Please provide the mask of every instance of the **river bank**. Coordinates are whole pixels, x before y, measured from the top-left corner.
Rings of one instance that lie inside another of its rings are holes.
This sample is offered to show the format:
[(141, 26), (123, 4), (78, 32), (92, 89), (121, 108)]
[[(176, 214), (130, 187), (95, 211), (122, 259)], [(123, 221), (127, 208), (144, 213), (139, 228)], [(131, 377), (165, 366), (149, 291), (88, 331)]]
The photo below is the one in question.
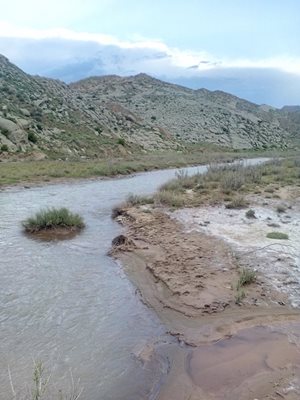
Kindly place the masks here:
[(228, 162), (242, 158), (271, 157), (279, 155), (286, 154), (287, 151), (279, 153), (275, 151), (243, 151), (237, 152), (227, 149), (218, 149), (198, 146), (183, 152), (155, 152), (147, 154), (128, 155), (121, 158), (70, 160), (37, 159), (34, 155), (21, 160), (6, 158), (0, 159), (0, 188), (5, 188), (8, 186), (30, 186), (44, 184), (67, 182), (75, 183), (83, 179), (100, 179), (125, 176), (137, 172), (142, 172), (160, 169), (175, 168), (207, 164), (211, 162)]
[[(226, 208), (221, 204), (206, 204), (197, 208), (181, 209), (171, 213), (148, 204), (125, 208), (116, 219), (126, 227), (126, 239), (112, 250), (112, 255), (120, 260), (128, 276), (136, 286), (142, 301), (155, 310), (172, 335), (182, 345), (174, 359), (167, 383), (160, 392), (159, 399), (236, 400), (298, 399), (300, 394), (300, 338), (299, 333), (300, 315), (296, 299), (300, 298), (299, 280), (300, 272), (298, 263), (299, 245), (297, 230), (300, 222), (300, 215), (297, 200), (300, 190), (295, 186), (281, 188), (279, 184), (277, 189), (258, 194), (248, 193), (245, 199), (254, 213), (254, 218), (245, 215), (247, 210)], [(256, 272), (255, 281), (242, 288), (244, 295), (237, 300), (237, 284), (243, 267)], [(275, 230), (288, 233), (288, 240), (268, 239), (267, 234)], [(299, 277), (295, 278), (296, 269), (299, 273)]]

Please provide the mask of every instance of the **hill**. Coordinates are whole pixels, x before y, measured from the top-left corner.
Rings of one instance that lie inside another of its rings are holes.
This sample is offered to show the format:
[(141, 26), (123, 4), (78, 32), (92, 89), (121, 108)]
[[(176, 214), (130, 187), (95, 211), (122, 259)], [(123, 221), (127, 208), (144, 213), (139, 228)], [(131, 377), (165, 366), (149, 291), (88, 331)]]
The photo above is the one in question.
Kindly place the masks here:
[(226, 93), (218, 91), (212, 92), (204, 89), (194, 90), (161, 81), (144, 74), (128, 77), (111, 76), (93, 77), (68, 85), (60, 81), (27, 74), (0, 55), (0, 144), (3, 154), (7, 148), (11, 153), (23, 155), (34, 152), (38, 157), (85, 158), (107, 157), (142, 152), (183, 149), (187, 144), (207, 142), (236, 149), (263, 148), (274, 147), (285, 148), (289, 142), (298, 132), (299, 122), (288, 109), (278, 110), (268, 106), (260, 106)]

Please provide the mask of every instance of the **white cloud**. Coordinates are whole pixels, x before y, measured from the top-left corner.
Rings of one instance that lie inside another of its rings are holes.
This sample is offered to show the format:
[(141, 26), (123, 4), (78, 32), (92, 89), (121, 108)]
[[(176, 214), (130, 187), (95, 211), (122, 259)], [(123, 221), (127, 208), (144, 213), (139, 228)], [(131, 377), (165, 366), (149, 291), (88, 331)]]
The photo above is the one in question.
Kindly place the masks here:
[[(275, 57), (263, 59), (221, 59), (205, 51), (182, 50), (174, 47), (170, 47), (159, 39), (148, 39), (135, 37), (131, 40), (123, 40), (111, 35), (83, 32), (77, 32), (63, 28), (51, 29), (42, 29), (22, 28), (14, 26), (4, 21), (0, 22), (0, 38), (31, 39), (41, 40), (50, 39), (59, 39), (71, 41), (96, 43), (102, 46), (114, 46), (123, 50), (150, 50), (155, 52), (164, 54), (165, 58), (159, 61), (155, 60), (149, 63), (154, 69), (171, 67), (173, 69), (172, 74), (177, 74), (196, 75), (201, 72), (216, 69), (233, 68), (248, 69), (246, 68), (268, 69), (272, 69), (300, 75), (300, 58), (286, 55), (279, 55)], [(167, 71), (162, 70), (161, 73), (167, 73)], [(145, 71), (151, 74), (151, 70)]]

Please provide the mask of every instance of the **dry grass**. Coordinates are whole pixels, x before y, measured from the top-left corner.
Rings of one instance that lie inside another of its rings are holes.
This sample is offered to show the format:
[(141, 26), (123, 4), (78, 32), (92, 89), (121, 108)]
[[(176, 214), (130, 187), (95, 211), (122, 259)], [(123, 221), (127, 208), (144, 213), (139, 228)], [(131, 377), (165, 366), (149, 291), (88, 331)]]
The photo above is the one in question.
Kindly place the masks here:
[(256, 273), (250, 269), (244, 268), (240, 270), (240, 273), (238, 281), (235, 287), (236, 291), (235, 296), (235, 303), (239, 305), (243, 302), (242, 301), (246, 296), (245, 289), (244, 291), (244, 286), (246, 286), (256, 281)]
[[(185, 206), (190, 207), (196, 207), (205, 204), (220, 204), (225, 203), (226, 208), (243, 208), (248, 206), (245, 196), (250, 193), (260, 193), (264, 187), (270, 187), (272, 183), (272, 192), (274, 192), (284, 185), (296, 185), (300, 186), (300, 162), (298, 158), (280, 160), (275, 159), (264, 164), (255, 166), (244, 166), (240, 163), (229, 165), (225, 164), (219, 165), (215, 163), (210, 164), (206, 173), (189, 176), (182, 172), (179, 172), (176, 178), (163, 185), (155, 197), (162, 198), (161, 204), (177, 207)], [(281, 209), (277, 212), (283, 212)]]
[(75, 382), (71, 370), (70, 373), (70, 382), (68, 391), (63, 391), (59, 389), (56, 389), (54, 382), (51, 379), (51, 373), (47, 372), (42, 362), (40, 361), (34, 361), (32, 383), (23, 388), (17, 388), (13, 381), (11, 372), (8, 366), (8, 376), (10, 384), (12, 395), (12, 400), (80, 400), (83, 390), (80, 386), (80, 381)]
[(237, 285), (237, 289), (239, 289), (244, 286), (252, 283), (255, 282), (256, 278), (256, 273), (253, 271), (245, 268), (241, 270), (240, 273), (239, 279)]

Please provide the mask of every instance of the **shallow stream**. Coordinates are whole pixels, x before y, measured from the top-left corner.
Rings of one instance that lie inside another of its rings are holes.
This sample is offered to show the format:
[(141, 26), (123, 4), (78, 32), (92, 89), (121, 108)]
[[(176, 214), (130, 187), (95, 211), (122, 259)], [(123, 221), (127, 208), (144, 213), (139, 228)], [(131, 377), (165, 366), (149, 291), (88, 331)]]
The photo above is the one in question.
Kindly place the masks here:
[[(14, 188), (0, 192), (0, 247), (1, 251), (0, 274), (1, 278), (0, 301), (0, 385), (1, 399), (11, 399), (11, 393), (8, 370), (9, 366), (15, 388), (31, 385), (33, 360), (42, 360), (52, 375), (51, 380), (56, 389), (67, 390), (71, 370), (75, 381), (80, 377), (80, 386), (85, 389), (81, 398), (85, 400), (131, 400), (154, 398), (162, 378), (168, 370), (168, 364), (163, 349), (163, 343), (168, 342), (165, 328), (154, 313), (141, 303), (133, 286), (115, 261), (107, 256), (113, 238), (123, 229), (111, 219), (111, 209), (124, 200), (128, 194), (151, 194), (162, 184), (174, 176), (176, 170), (165, 170), (139, 174), (121, 179), (83, 181), (79, 182), (54, 184), (27, 189)], [(46, 242), (31, 239), (23, 234), (20, 222), (43, 207), (66, 207), (82, 215), (86, 223), (86, 228), (81, 234), (70, 240)], [(149, 343), (161, 344), (160, 357), (154, 357), (151, 363), (144, 364), (138, 353)], [(206, 170), (204, 166), (188, 168), (189, 173)]]

